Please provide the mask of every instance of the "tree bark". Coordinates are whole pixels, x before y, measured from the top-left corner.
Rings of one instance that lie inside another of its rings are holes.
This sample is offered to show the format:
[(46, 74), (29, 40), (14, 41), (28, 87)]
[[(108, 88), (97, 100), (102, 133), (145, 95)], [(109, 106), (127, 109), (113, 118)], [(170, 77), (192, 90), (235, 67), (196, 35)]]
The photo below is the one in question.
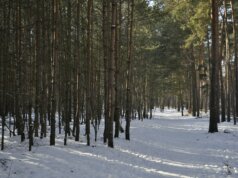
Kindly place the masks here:
[(77, 10), (76, 17), (77, 21), (76, 24), (77, 28), (76, 43), (77, 49), (76, 47), (77, 60), (76, 58), (77, 74), (77, 80), (76, 78), (77, 86), (77, 96), (76, 110), (77, 108), (76, 115), (76, 119), (75, 123), (76, 127), (75, 141), (79, 141), (80, 129), (80, 117), (81, 113), (80, 106), (81, 101), (80, 97), (81, 91), (81, 84), (80, 86), (81, 79), (80, 56), (80, 23), (79, 25), (80, 19), (81, 5), (80, 0), (77, 0)]
[(92, 108), (91, 103), (91, 18), (92, 12), (93, 0), (88, 0), (87, 9), (87, 20), (88, 18), (87, 27), (87, 68), (86, 89), (87, 87), (86, 92), (86, 129), (87, 145), (90, 146), (90, 129), (91, 111)]
[(36, 29), (35, 46), (35, 81), (35, 111), (34, 127), (35, 133), (35, 137), (38, 137), (39, 121), (39, 106), (40, 88), (39, 86), (40, 82), (40, 51), (41, 53), (40, 44), (40, 14), (39, 10), (40, 8), (39, 1), (37, 1), (36, 4)]
[(217, 122), (219, 118), (219, 100), (218, 96), (219, 90), (218, 84), (219, 74), (218, 64), (219, 58), (219, 39), (218, 20), (218, 0), (212, 0), (212, 50), (211, 69), (211, 80), (210, 99), (210, 112), (209, 131), (211, 133), (218, 132), (218, 129)]
[(231, 5), (232, 12), (233, 28), (233, 39), (234, 43), (233, 43), (235, 62), (234, 66), (235, 70), (234, 73), (235, 71), (235, 80), (234, 78), (235, 84), (235, 110), (234, 115), (235, 113), (234, 120), (234, 125), (236, 125), (236, 122), (238, 114), (238, 61), (237, 50), (236, 29), (236, 24), (235, 13), (234, 4), (234, 0), (232, 0), (230, 1)]
[(230, 84), (230, 77), (231, 73), (230, 68), (230, 43), (228, 30), (227, 13), (227, 0), (224, 1), (225, 5), (224, 8), (225, 28), (225, 59), (226, 67), (225, 65), (226, 75), (225, 81), (226, 93), (226, 102), (227, 122), (230, 122), (231, 104), (231, 90), (232, 86)]
[(113, 142), (113, 122), (114, 118), (115, 102), (115, 61), (116, 53), (115, 55), (116, 49), (116, 27), (117, 29), (116, 22), (116, 16), (117, 10), (116, 12), (117, 6), (116, 0), (112, 0), (111, 3), (111, 16), (112, 20), (111, 25), (111, 58), (109, 61), (109, 66), (108, 86), (109, 84), (108, 99), (109, 118), (108, 129), (108, 146), (112, 148), (114, 147)]
[(56, 66), (55, 66), (57, 58), (57, 27), (58, 9), (58, 0), (52, 0), (52, 26), (53, 24), (52, 33), (52, 48), (51, 67), (51, 86), (50, 91), (51, 89), (50, 104), (51, 105), (50, 110), (51, 114), (50, 115), (50, 129), (51, 127), (50, 136), (50, 145), (55, 145), (55, 122), (56, 104), (56, 100), (55, 96), (56, 90), (55, 78), (56, 74)]
[(108, 7), (108, 2), (107, 0), (103, 0), (103, 24), (102, 28), (103, 34), (103, 51), (104, 69), (104, 118), (105, 122), (104, 127), (104, 143), (106, 143), (108, 139), (108, 117), (109, 119), (108, 112), (109, 114), (108, 109), (108, 64), (109, 52), (108, 54), (109, 45), (108, 40), (109, 42), (108, 30), (108, 26), (109, 22), (108, 18), (109, 16), (108, 11), (109, 5)]
[[(117, 28), (116, 29), (115, 46), (115, 111), (114, 115), (115, 127), (115, 132), (114, 137), (117, 138), (119, 137), (120, 123), (120, 110), (119, 99), (120, 101), (119, 94), (119, 75), (120, 67), (119, 69), (120, 51), (120, 44), (121, 46), (120, 40), (121, 30), (119, 29), (121, 25), (121, 0), (119, 2), (119, 6), (116, 10), (116, 24)], [(119, 19), (118, 17), (119, 15)]]
[[(134, 0), (131, 0), (131, 4), (128, 0), (128, 10), (129, 11), (130, 21), (129, 27), (130, 25), (129, 32), (129, 36), (128, 41), (129, 39), (128, 46), (128, 56), (127, 65), (127, 69), (126, 84), (127, 82), (126, 89), (126, 123), (125, 136), (126, 140), (130, 140), (130, 131), (131, 113), (131, 69), (132, 51), (133, 26), (134, 8)], [(130, 5), (131, 7), (132, 8), (129, 8)]]

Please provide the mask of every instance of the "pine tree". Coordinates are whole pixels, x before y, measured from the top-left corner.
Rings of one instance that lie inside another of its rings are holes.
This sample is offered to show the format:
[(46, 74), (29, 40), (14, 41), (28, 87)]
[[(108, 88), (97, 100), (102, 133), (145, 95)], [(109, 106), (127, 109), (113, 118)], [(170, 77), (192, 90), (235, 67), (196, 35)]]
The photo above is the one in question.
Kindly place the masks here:
[(218, 65), (219, 57), (219, 40), (218, 17), (218, 0), (212, 0), (212, 51), (211, 68), (211, 82), (210, 101), (210, 113), (209, 132), (211, 133), (218, 132), (218, 128), (217, 123), (219, 119), (219, 100), (218, 95), (219, 89), (218, 85), (219, 73)]

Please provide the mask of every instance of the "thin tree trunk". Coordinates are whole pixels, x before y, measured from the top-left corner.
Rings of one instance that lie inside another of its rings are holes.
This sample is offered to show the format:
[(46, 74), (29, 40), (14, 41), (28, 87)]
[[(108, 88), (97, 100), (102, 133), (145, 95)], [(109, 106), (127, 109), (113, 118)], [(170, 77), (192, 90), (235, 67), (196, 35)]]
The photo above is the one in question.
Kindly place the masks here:
[(119, 99), (120, 101), (119, 88), (119, 74), (120, 70), (119, 65), (120, 56), (121, 49), (120, 51), (121, 39), (121, 4), (121, 0), (119, 2), (119, 7), (117, 8), (116, 17), (117, 28), (116, 29), (115, 50), (115, 112), (114, 116), (115, 126), (115, 132), (114, 137), (117, 138), (119, 137), (120, 123), (120, 106)]
[(88, 0), (87, 13), (88, 22), (87, 27), (87, 68), (86, 89), (87, 87), (86, 92), (86, 129), (87, 145), (90, 146), (90, 129), (91, 111), (91, 75), (91, 18), (92, 12), (93, 0)]
[(17, 124), (16, 126), (18, 131), (18, 135), (21, 135), (21, 139), (22, 143), (25, 139), (24, 132), (24, 125), (21, 113), (20, 112), (20, 102), (21, 96), (20, 98), (21, 89), (21, 85), (20, 87), (22, 69), (21, 68), (22, 50), (21, 42), (22, 40), (22, 27), (21, 29), (22, 22), (21, 22), (22, 20), (21, 15), (22, 17), (21, 8), (21, 2), (19, 1), (17, 5), (16, 22), (17, 26), (16, 39), (16, 51), (17, 53), (16, 66), (15, 66), (17, 71), (16, 72), (16, 93), (15, 104), (16, 120)]
[(56, 88), (55, 80), (56, 72), (56, 66), (55, 66), (57, 58), (57, 27), (58, 9), (58, 0), (52, 0), (52, 22), (53, 27), (52, 30), (52, 48), (51, 67), (51, 89), (50, 87), (51, 93), (50, 99), (51, 105), (50, 103), (51, 107), (50, 113), (51, 111), (50, 118), (50, 125), (51, 129), (50, 134), (50, 145), (55, 145), (55, 122), (56, 104), (56, 100), (55, 96)]
[(130, 4), (128, 0), (128, 10), (130, 9), (129, 7), (131, 4), (130, 16), (130, 28), (129, 33), (128, 52), (127, 69), (127, 74), (126, 81), (127, 79), (126, 98), (126, 123), (125, 136), (126, 140), (130, 140), (130, 131), (131, 113), (131, 67), (132, 53), (132, 49), (133, 27), (134, 9), (134, 0), (131, 0), (131, 2)]
[(35, 116), (34, 123), (35, 137), (38, 137), (39, 121), (39, 99), (40, 93), (39, 89), (40, 79), (40, 43), (40, 16), (39, 7), (40, 9), (39, 1), (37, 1), (36, 4), (37, 5), (36, 10), (36, 29), (35, 46), (35, 70), (36, 68), (35, 73), (35, 108)]
[(218, 63), (219, 59), (219, 42), (218, 17), (218, 0), (212, 0), (212, 48), (211, 71), (211, 82), (210, 101), (210, 114), (209, 131), (210, 133), (217, 132), (218, 132), (218, 129), (217, 122), (219, 118), (219, 99), (218, 95), (219, 91), (218, 83), (219, 75)]
[(109, 19), (108, 21), (109, 14), (108, 16), (108, 11), (109, 5), (108, 7), (108, 2), (107, 0), (103, 0), (103, 24), (102, 28), (103, 34), (103, 48), (104, 72), (104, 118), (105, 122), (104, 129), (104, 143), (106, 143), (108, 139), (108, 117), (109, 119), (108, 112), (109, 114), (108, 109), (108, 56), (109, 58), (108, 51), (109, 46), (108, 43), (109, 40), (108, 35), (108, 27)]
[(230, 1), (231, 5), (232, 12), (233, 28), (233, 38), (234, 42), (233, 45), (234, 43), (233, 47), (234, 49), (235, 65), (234, 63), (235, 67), (235, 72), (234, 70), (235, 74), (234, 76), (235, 80), (234, 78), (235, 84), (235, 110), (234, 114), (235, 112), (234, 121), (234, 125), (236, 125), (236, 119), (238, 115), (238, 63), (237, 48), (236, 31), (236, 24), (235, 13), (234, 4), (234, 0), (232, 0)]
[[(28, 25), (27, 32), (27, 41), (29, 48), (28, 47), (29, 52), (28, 59), (29, 64), (26, 68), (26, 70), (28, 73), (27, 89), (28, 99), (28, 129), (29, 147), (29, 151), (31, 151), (31, 148), (33, 144), (33, 126), (32, 117), (32, 113), (33, 99), (32, 101), (33, 95), (33, 91), (34, 81), (33, 83), (34, 77), (34, 68), (35, 70), (33, 63), (32, 50), (31, 33), (31, 27), (32, 26)], [(27, 24), (30, 24), (31, 22), (32, 10), (30, 2), (30, 0), (27, 1), (28, 6), (27, 13), (28, 13), (27, 20)], [(37, 116), (38, 118), (38, 115)]]
[[(224, 35), (222, 35), (220, 45), (221, 43), (220, 52), (220, 58), (218, 66), (219, 64), (219, 70), (220, 84), (220, 88), (221, 104), (221, 121), (224, 122), (225, 122), (226, 118), (226, 111), (225, 94), (224, 81), (222, 71), (222, 63), (225, 52), (224, 51), (224, 46), (225, 48), (224, 42), (225, 38), (224, 40)], [(221, 33), (224, 34), (225, 31), (226, 33), (226, 23), (224, 18), (223, 20)], [(225, 12), (226, 14), (226, 10), (225, 8)]]
[[(8, 19), (7, 16), (7, 4), (10, 9), (10, 1), (9, 4), (5, 3), (6, 6), (5, 6), (3, 10), (4, 24), (5, 29), (3, 29), (4, 33), (3, 32), (0, 36), (0, 40), (1, 38), (3, 42), (0, 51), (0, 71), (2, 71), (0, 79), (1, 83), (3, 84), (1, 89), (0, 102), (1, 104), (0, 110), (0, 114), (2, 122), (2, 126), (1, 145), (1, 150), (4, 150), (4, 141), (5, 131), (6, 117), (5, 119), (6, 113), (6, 97), (7, 87), (6, 89), (7, 81), (7, 72), (6, 72), (8, 57), (9, 48), (8, 44), (9, 36), (5, 36), (5, 32), (7, 35), (9, 33), (7, 31), (11, 29), (7, 29), (10, 18), (10, 10), (9, 8), (8, 11)], [(0, 86), (1, 87), (1, 84)]]
[(228, 31), (227, 13), (227, 0), (225, 0), (224, 3), (225, 3), (224, 7), (225, 7), (224, 11), (225, 19), (225, 60), (226, 64), (225, 68), (226, 72), (226, 80), (225, 84), (226, 88), (226, 95), (227, 115), (227, 122), (230, 122), (230, 118), (231, 106), (230, 108), (231, 102), (231, 88), (230, 81), (229, 83), (231, 73), (230, 69), (229, 65), (230, 67), (230, 43)]
[(108, 129), (108, 146), (112, 148), (114, 147), (113, 142), (113, 122), (114, 118), (115, 102), (115, 78), (114, 80), (115, 74), (115, 63), (116, 53), (115, 55), (116, 49), (116, 27), (117, 29), (116, 22), (116, 16), (117, 10), (116, 12), (117, 6), (116, 1), (114, 0), (112, 0), (111, 5), (112, 3), (111, 16), (112, 20), (111, 25), (111, 58), (109, 61), (109, 66), (108, 86), (109, 84), (108, 99), (109, 118)]
[(79, 23), (80, 19), (81, 5), (80, 0), (78, 0), (77, 3), (77, 12), (76, 17), (77, 21), (76, 24), (77, 28), (76, 43), (77, 49), (76, 47), (77, 60), (76, 58), (77, 70), (77, 102), (76, 107), (77, 111), (76, 112), (76, 120), (75, 124), (76, 126), (76, 130), (75, 141), (79, 141), (80, 129), (80, 113), (81, 115), (80, 105), (81, 101), (80, 103), (81, 84), (80, 86), (81, 79), (81, 75), (80, 60), (80, 25)]
[(194, 48), (192, 45), (190, 54), (191, 66), (191, 75), (192, 73), (191, 82), (191, 87), (192, 91), (191, 89), (192, 95), (192, 116), (196, 117), (196, 113), (198, 109), (197, 108), (197, 77), (195, 64), (196, 62), (194, 55), (194, 49), (192, 48)]

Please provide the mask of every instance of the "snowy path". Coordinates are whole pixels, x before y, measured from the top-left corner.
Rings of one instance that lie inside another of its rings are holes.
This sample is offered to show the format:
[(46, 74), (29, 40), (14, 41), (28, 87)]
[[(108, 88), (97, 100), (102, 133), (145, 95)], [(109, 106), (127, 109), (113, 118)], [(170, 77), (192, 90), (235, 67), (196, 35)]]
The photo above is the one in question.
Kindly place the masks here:
[[(124, 134), (120, 138), (115, 140), (115, 148), (111, 149), (102, 144), (102, 140), (99, 140), (96, 147), (89, 147), (85, 146), (85, 139), (80, 143), (75, 143), (72, 139), (67, 146), (63, 146), (63, 141), (62, 136), (58, 137), (56, 147), (48, 146), (49, 140), (36, 140), (32, 152), (28, 152), (26, 143), (19, 144), (18, 141), (11, 140), (6, 143), (6, 150), (0, 153), (0, 178), (64, 178), (68, 177), (73, 178), (145, 178), (172, 177), (215, 177), (238, 177), (238, 127), (231, 124), (233, 123), (222, 123), (219, 127), (220, 132), (215, 134), (208, 134), (208, 118), (203, 118), (195, 119), (191, 117), (180, 117), (180, 114), (174, 111), (167, 111), (163, 113), (155, 113), (154, 119), (141, 121), (132, 121), (131, 126), (131, 141), (129, 142), (124, 140)], [(223, 130), (228, 128), (232, 131), (229, 134), (223, 133)], [(231, 175), (227, 176), (230, 170)], [(18, 148), (14, 148), (17, 144)]]

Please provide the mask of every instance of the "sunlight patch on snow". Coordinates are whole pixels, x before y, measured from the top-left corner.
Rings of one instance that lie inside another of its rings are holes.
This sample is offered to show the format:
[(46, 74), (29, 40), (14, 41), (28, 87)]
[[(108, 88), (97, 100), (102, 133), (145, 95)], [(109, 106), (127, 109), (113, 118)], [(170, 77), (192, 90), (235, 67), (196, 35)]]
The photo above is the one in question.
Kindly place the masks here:
[(9, 159), (13, 160), (17, 160), (17, 158), (12, 156), (9, 156)]
[[(68, 164), (67, 160), (54, 156), (53, 156), (46, 154), (38, 154), (37, 153), (38, 157), (43, 158), (46, 160), (54, 160), (54, 162), (60, 162), (62, 164)], [(56, 146), (55, 149), (58, 149)]]
[(40, 166), (40, 164), (29, 160), (27, 159), (22, 159), (21, 161), (28, 164), (36, 166)]
[(192, 125), (188, 126), (190, 125), (185, 125), (186, 128), (178, 127), (165, 127), (172, 130), (181, 130), (189, 132), (192, 131), (204, 131), (208, 129), (206, 128), (201, 128), (203, 127), (199, 128), (193, 128), (193, 126)]
[(191, 164), (175, 161), (163, 159), (156, 157), (154, 157), (146, 155), (139, 153), (124, 149), (120, 148), (115, 148), (118, 150), (124, 153), (127, 153), (132, 155), (143, 159), (147, 161), (163, 164), (170, 166), (185, 168), (202, 169), (213, 169), (215, 171), (220, 171), (220, 168), (216, 165), (209, 165)]
[(198, 155), (200, 154), (196, 153), (186, 150), (179, 148), (169, 148), (169, 150), (179, 153), (181, 153), (191, 155)]
[(184, 178), (189, 178), (191, 177), (187, 176), (180, 174), (173, 173), (159, 170), (153, 168), (149, 168), (133, 164), (128, 163), (121, 161), (114, 159), (116, 160), (108, 159), (107, 157), (100, 155), (98, 155), (86, 152), (71, 150), (73, 149), (68, 149), (70, 150), (69, 153), (76, 154), (80, 156), (92, 157), (97, 159), (109, 162), (116, 164), (125, 165), (123, 166), (128, 166), (145, 171), (145, 172), (159, 174), (165, 176), (177, 177)]

